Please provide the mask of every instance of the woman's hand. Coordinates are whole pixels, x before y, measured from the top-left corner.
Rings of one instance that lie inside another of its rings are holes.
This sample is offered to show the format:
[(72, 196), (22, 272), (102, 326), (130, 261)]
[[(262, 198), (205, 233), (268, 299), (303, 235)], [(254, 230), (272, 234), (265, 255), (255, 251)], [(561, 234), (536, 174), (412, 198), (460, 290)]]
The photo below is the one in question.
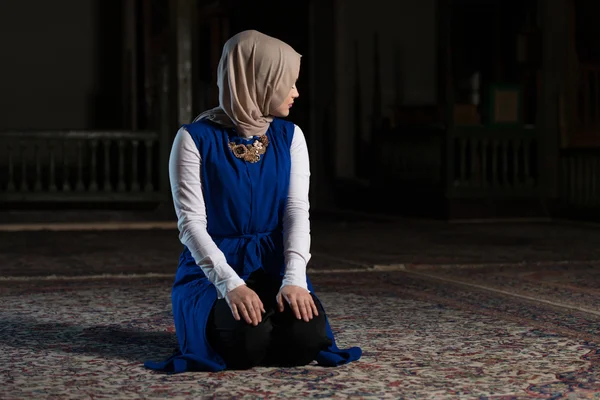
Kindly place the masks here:
[(318, 311), (312, 296), (309, 291), (301, 287), (292, 285), (287, 285), (280, 290), (277, 296), (277, 301), (280, 313), (284, 311), (284, 307), (283, 298), (287, 301), (291, 308), (297, 319), (302, 319), (306, 322), (312, 320), (313, 316), (318, 316)]
[(263, 304), (258, 295), (246, 285), (242, 285), (230, 291), (225, 297), (235, 319), (239, 321), (241, 315), (247, 323), (256, 326), (262, 321), (262, 315), (265, 311)]

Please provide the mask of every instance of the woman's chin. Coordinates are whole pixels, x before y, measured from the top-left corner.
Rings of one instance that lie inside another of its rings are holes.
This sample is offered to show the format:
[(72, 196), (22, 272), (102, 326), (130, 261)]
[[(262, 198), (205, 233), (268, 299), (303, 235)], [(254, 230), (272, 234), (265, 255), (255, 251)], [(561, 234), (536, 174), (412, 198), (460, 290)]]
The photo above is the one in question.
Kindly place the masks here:
[(290, 112), (289, 108), (284, 110), (280, 110), (274, 111), (271, 115), (274, 117), (284, 118), (288, 116), (289, 116)]

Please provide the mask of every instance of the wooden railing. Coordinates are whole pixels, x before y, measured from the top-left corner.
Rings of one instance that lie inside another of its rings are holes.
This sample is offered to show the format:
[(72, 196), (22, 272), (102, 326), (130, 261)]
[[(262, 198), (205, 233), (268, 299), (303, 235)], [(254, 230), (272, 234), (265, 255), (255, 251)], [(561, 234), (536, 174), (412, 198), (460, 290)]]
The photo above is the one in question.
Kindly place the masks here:
[(447, 151), (448, 168), (447, 172), (448, 192), (448, 197), (473, 197), (506, 196), (518, 197), (535, 195), (538, 185), (537, 151), (536, 130), (530, 129), (458, 128), (454, 128), (449, 135)]
[(169, 198), (168, 162), (171, 140), (171, 125), (169, 93), (169, 68), (164, 55), (160, 62), (157, 97), (158, 111), (157, 120), (152, 124), (158, 129), (149, 131), (99, 131), (95, 130), (75, 131), (30, 131), (0, 132), (0, 208), (2, 203), (39, 202), (86, 202), (90, 203), (121, 202), (162, 202)]
[(578, 123), (575, 130), (569, 133), (569, 147), (561, 151), (560, 199), (563, 211), (569, 214), (575, 214), (581, 216), (600, 215), (600, 65), (583, 64), (580, 70), (578, 108)]
[(504, 129), (479, 127), (475, 128), (462, 128), (456, 127), (449, 132), (444, 129), (422, 129), (408, 130), (379, 138), (375, 155), (376, 171), (372, 180), (383, 187), (395, 186), (401, 190), (407, 190), (413, 195), (420, 193), (438, 194), (452, 198), (495, 197), (519, 197), (536, 196), (539, 182), (536, 129)]
[(590, 208), (596, 208), (600, 207), (600, 151), (592, 149), (576, 150), (565, 151), (562, 156), (561, 163), (561, 191), (560, 196), (562, 203), (568, 207), (580, 207), (584, 211)]
[(160, 160), (159, 135), (152, 131), (81, 131), (53, 132), (0, 132), (0, 201), (8, 202), (31, 201), (155, 201), (161, 198), (162, 189), (159, 174)]

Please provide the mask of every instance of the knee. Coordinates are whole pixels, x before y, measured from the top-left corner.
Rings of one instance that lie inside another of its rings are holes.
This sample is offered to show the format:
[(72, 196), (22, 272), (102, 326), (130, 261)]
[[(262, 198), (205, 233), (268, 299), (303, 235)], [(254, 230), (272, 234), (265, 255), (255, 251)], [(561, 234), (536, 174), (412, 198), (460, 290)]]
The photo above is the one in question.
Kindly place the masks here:
[(325, 315), (321, 314), (308, 322), (301, 320), (294, 319), (283, 329), (278, 328), (279, 331), (276, 336), (278, 339), (275, 344), (278, 354), (275, 358), (280, 366), (289, 367), (306, 365), (316, 359), (319, 352), (325, 349), (331, 345), (331, 341), (327, 336)]
[(270, 346), (272, 326), (269, 320), (261, 322), (258, 326), (250, 325), (243, 321), (239, 321), (239, 323), (233, 331), (228, 345), (229, 349), (227, 352), (229, 356), (225, 360), (228, 367), (234, 369), (244, 369), (251, 368), (260, 364), (266, 356), (269, 345)]
[(291, 342), (301, 348), (310, 349), (320, 349), (328, 347), (331, 343), (331, 342), (327, 335), (327, 323), (324, 309), (318, 299), (312, 294), (311, 294), (319, 312), (318, 316), (313, 316), (313, 319), (308, 322), (294, 318), (291, 319), (288, 334)]
[(245, 322), (241, 322), (241, 326), (237, 334), (239, 342), (245, 353), (250, 354), (254, 352), (260, 353), (265, 352), (269, 345), (272, 331), (272, 326), (269, 320), (266, 320), (255, 326), (248, 324)]
[(234, 319), (228, 306), (222, 307), (218, 303), (214, 310), (213, 317), (213, 322), (207, 331), (209, 342), (217, 353), (222, 357), (228, 368), (233, 369), (244, 369), (251, 368), (260, 364), (265, 357), (271, 340), (272, 324), (269, 319), (264, 319), (261, 323), (256, 326), (250, 325), (243, 320), (237, 321)]
[(330, 340), (327, 335), (326, 326), (326, 320), (324, 315), (321, 313), (308, 322), (294, 319), (288, 328), (287, 334), (289, 343), (294, 347), (298, 348), (302, 348), (307, 350), (312, 349), (316, 349), (320, 350), (329, 346)]

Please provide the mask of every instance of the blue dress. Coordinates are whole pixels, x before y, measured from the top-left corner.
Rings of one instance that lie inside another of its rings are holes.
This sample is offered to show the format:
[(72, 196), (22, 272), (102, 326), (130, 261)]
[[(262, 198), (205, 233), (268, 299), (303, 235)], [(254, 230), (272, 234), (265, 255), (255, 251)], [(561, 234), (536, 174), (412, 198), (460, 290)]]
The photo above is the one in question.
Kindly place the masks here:
[[(232, 130), (221, 127), (209, 121), (203, 120), (185, 126), (195, 142), (202, 160), (202, 172), (203, 192), (207, 214), (207, 230), (232, 267), (242, 279), (247, 280), (251, 273), (261, 268), (268, 274), (282, 279), (285, 271), (282, 221), (287, 201), (291, 164), (290, 148), (294, 132), (294, 123), (275, 118), (267, 132), (269, 144), (260, 161), (252, 163), (236, 158), (228, 146), (229, 142), (250, 143), (254, 140), (233, 136)], [(206, 335), (206, 328), (210, 312), (217, 298), (216, 289), (197, 265), (188, 248), (184, 246), (172, 291), (172, 306), (179, 351), (163, 362), (146, 362), (145, 367), (159, 371), (177, 373), (194, 370), (199, 371), (219, 371), (226, 368), (225, 362), (209, 345)], [(321, 366), (337, 366), (359, 359), (362, 352), (358, 347), (342, 350), (337, 347), (330, 326), (327, 321), (327, 334), (332, 344), (328, 349), (320, 352), (316, 360)], [(307, 281), (309, 290), (314, 293), (311, 283)]]

